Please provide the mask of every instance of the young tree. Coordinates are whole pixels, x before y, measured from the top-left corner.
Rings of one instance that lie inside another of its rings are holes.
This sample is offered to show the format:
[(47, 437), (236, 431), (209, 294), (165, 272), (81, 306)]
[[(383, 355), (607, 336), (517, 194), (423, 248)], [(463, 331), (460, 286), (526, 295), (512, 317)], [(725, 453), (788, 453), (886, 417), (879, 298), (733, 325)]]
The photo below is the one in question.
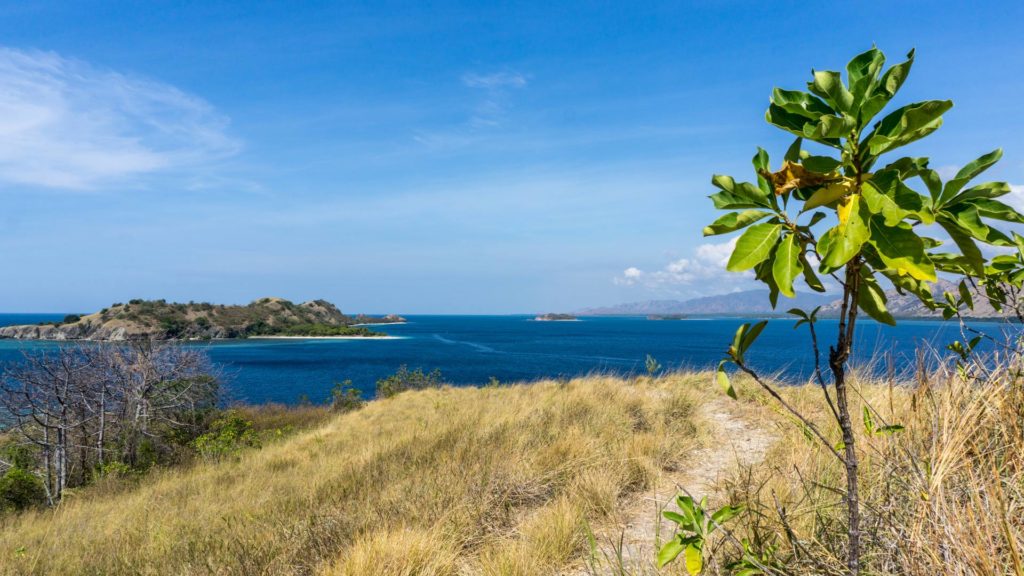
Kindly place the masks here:
[[(711, 183), (720, 190), (711, 196), (716, 208), (731, 211), (704, 229), (705, 236), (742, 231), (726, 268), (735, 272), (753, 270), (756, 279), (767, 285), (773, 308), (780, 294), (791, 298), (799, 281), (819, 292), (827, 290), (819, 275), (830, 276), (843, 291), (837, 331), (827, 357), (830, 379), (822, 373), (816, 328), (816, 311), (789, 310), (810, 327), (817, 379), (843, 437), (839, 446), (793, 408), (747, 364), (744, 355), (766, 324), (742, 325), (718, 370), (718, 382), (735, 398), (723, 365), (730, 361), (754, 379), (803, 423), (845, 465), (848, 531), (847, 570), (852, 575), (861, 571), (861, 536), (858, 491), (858, 455), (848, 400), (847, 364), (853, 351), (854, 334), (860, 311), (879, 322), (892, 325), (896, 321), (887, 309), (882, 277), (902, 293), (914, 293), (927, 308), (937, 308), (930, 289), (939, 272), (984, 283), (987, 271), (992, 269), (978, 243), (1018, 248), (1014, 240), (990, 225), (989, 220), (1024, 223), (1024, 216), (997, 198), (1011, 192), (1006, 182), (990, 182), (969, 186), (970, 182), (1001, 158), (999, 149), (968, 163), (944, 184), (925, 157), (904, 156), (882, 161), (883, 157), (934, 132), (942, 125), (942, 115), (953, 106), (950, 100), (931, 100), (907, 104), (875, 120), (896, 95), (910, 72), (914, 55), (884, 71), (885, 56), (875, 47), (850, 60), (844, 79), (839, 71), (814, 71), (806, 91), (774, 89), (765, 119), (771, 124), (796, 136), (777, 171), (771, 169), (767, 152), (759, 148), (753, 159), (757, 182), (736, 182), (731, 176), (715, 175)], [(949, 238), (934, 238), (923, 235), (931, 229)], [(911, 185), (923, 185), (927, 193), (918, 193)], [(815, 145), (815, 150), (804, 150), (804, 143)], [(998, 300), (998, 290), (989, 291)]]

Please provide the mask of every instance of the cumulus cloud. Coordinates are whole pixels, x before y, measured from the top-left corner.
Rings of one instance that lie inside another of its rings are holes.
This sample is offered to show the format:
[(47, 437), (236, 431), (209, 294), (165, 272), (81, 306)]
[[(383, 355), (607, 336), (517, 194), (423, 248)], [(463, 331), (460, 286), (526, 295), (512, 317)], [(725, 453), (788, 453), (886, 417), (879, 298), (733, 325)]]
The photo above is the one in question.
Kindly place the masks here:
[(1002, 200), (1017, 210), (1024, 212), (1024, 184), (1020, 184), (1018, 185), (1010, 185), (1011, 192), (1000, 200)]
[(662, 268), (654, 271), (645, 271), (635, 267), (626, 268), (622, 274), (613, 279), (614, 283), (621, 286), (640, 286), (652, 290), (672, 292), (697, 291), (721, 292), (723, 288), (734, 288), (739, 284), (746, 284), (754, 276), (750, 273), (737, 274), (726, 272), (725, 267), (736, 243), (736, 237), (726, 242), (701, 244), (695, 248), (692, 257), (678, 259), (670, 262)]
[(239, 150), (240, 143), (226, 134), (227, 119), (216, 112), (209, 103), (169, 85), (97, 68), (81, 61), (65, 58), (55, 53), (0, 48), (0, 147), (0, 181), (54, 188), (77, 189), (94, 188), (109, 182), (204, 163), (234, 154)]

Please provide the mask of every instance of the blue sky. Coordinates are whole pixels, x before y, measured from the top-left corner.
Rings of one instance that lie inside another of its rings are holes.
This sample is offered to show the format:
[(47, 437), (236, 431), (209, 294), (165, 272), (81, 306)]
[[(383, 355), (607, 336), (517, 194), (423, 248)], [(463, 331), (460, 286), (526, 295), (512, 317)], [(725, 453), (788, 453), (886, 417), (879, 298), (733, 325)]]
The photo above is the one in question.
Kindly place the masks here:
[[(365, 3), (0, 3), (0, 270), (0, 309), (7, 311), (85, 311), (134, 297), (243, 303), (268, 294), (298, 300), (326, 297), (348, 311), (419, 313), (495, 313), (547, 311), (654, 298), (681, 298), (749, 287), (749, 279), (722, 273), (723, 239), (702, 239), (700, 228), (715, 216), (707, 197), (712, 172), (749, 177), (749, 160), (758, 144), (779, 157), (791, 139), (762, 120), (772, 86), (802, 87), (812, 69), (842, 69), (849, 58), (875, 43), (896, 63), (913, 46), (918, 58), (900, 101), (949, 97), (957, 103), (940, 131), (913, 148), (947, 171), (999, 145), (1006, 152), (993, 177), (1024, 185), (1024, 7), (1020, 3), (862, 2), (845, 4), (761, 2), (644, 3), (508, 3), (387, 2)], [(1014, 199), (1024, 205), (1024, 187), (1017, 187)]]

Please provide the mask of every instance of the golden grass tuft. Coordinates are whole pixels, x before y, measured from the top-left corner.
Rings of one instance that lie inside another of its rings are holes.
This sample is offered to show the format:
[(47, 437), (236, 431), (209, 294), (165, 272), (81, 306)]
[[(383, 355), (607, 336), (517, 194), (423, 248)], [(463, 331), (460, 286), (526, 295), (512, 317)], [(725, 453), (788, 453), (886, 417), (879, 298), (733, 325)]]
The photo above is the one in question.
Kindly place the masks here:
[[(587, 527), (614, 509), (618, 500), (644, 488), (664, 463), (679, 461), (694, 447), (697, 432), (693, 411), (703, 393), (690, 377), (676, 375), (658, 379), (627, 380), (603, 376), (502, 387), (433, 389), (407, 393), (379, 401), (233, 459), (152, 473), (136, 485), (114, 493), (84, 489), (52, 511), (37, 511), (0, 519), (0, 574), (375, 574), (392, 575), (497, 574), (546, 575), (578, 560), (585, 550)], [(274, 414), (274, 421), (286, 425), (322, 417), (313, 412), (294, 418), (286, 413)]]
[[(940, 370), (918, 376), (916, 381), (899, 383), (861, 375), (854, 378), (851, 409), (858, 419), (856, 427), (860, 461), (864, 574), (935, 575), (1024, 575), (1021, 555), (1024, 550), (1024, 385), (1019, 368), (988, 362), (966, 380), (954, 370)], [(746, 502), (755, 512), (734, 526), (735, 536), (778, 545), (777, 559), (786, 574), (844, 574), (845, 553), (845, 506), (842, 501), (845, 478), (841, 464), (827, 451), (806, 438), (799, 427), (747, 383), (745, 397), (773, 412), (780, 437), (762, 464), (738, 472), (724, 486), (734, 503)], [(838, 442), (839, 432), (829, 417), (819, 387), (803, 386), (783, 390), (783, 395)], [(876, 425), (899, 424), (906, 428), (893, 434), (871, 434), (859, 420), (866, 405)], [(726, 542), (724, 558), (735, 555), (735, 547)]]

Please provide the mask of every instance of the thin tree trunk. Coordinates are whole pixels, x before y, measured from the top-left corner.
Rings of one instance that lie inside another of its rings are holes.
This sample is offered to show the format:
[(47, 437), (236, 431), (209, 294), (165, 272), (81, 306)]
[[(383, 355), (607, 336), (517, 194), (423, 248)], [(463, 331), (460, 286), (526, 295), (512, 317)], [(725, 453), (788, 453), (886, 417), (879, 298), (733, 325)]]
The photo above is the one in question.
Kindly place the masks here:
[(104, 383), (102, 386), (99, 404), (99, 414), (98, 435), (97, 444), (98, 464), (101, 471), (105, 464), (104, 459), (105, 423), (105, 406), (106, 386)]
[(860, 571), (860, 518), (858, 484), (858, 461), (848, 400), (845, 365), (852, 353), (852, 341), (858, 308), (857, 302), (860, 282), (860, 260), (856, 258), (847, 265), (844, 292), (844, 296), (840, 318), (837, 346), (830, 351), (830, 367), (834, 376), (838, 417), (843, 439), (847, 482), (846, 498), (848, 519), (848, 546), (847, 565), (849, 574), (856, 576)]

